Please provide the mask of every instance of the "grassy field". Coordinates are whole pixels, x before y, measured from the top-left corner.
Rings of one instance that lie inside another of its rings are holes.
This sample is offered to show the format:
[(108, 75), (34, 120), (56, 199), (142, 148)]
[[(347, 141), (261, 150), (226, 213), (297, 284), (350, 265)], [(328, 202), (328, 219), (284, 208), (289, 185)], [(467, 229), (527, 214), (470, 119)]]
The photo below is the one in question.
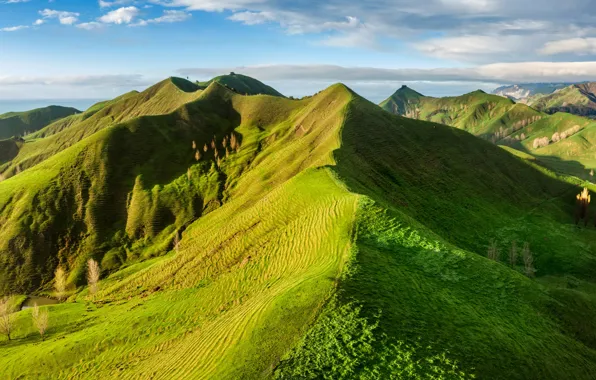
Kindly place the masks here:
[[(69, 300), (49, 307), (51, 327), (43, 343), (33, 329), (30, 310), (17, 312), (14, 341), (0, 341), (0, 366), (9, 378), (48, 378), (363, 379), (591, 379), (596, 370), (596, 229), (576, 227), (573, 221), (575, 196), (580, 190), (581, 180), (557, 175), (537, 164), (528, 153), (499, 147), (459, 129), (391, 115), (339, 84), (301, 101), (263, 95), (242, 96), (215, 82), (203, 90), (177, 79), (164, 101), (182, 102), (180, 106), (164, 106), (165, 114), (146, 114), (107, 125), (0, 184), (0, 204), (3, 242), (46, 238), (19, 260), (35, 259), (33, 266), (20, 265), (13, 242), (2, 247), (4, 294), (37, 291), (51, 295), (51, 276), (58, 263), (69, 269)], [(84, 280), (84, 263), (89, 256), (100, 260), (104, 270), (99, 292), (90, 296)], [(515, 240), (520, 248), (527, 242), (533, 255), (536, 278), (526, 277), (522, 257), (510, 264), (507, 253)], [(485, 257), (491, 243), (501, 252), (496, 261)], [(52, 138), (77, 127), (76, 123), (37, 139)], [(128, 94), (111, 106), (128, 102), (140, 94)], [(182, 238), (178, 249), (171, 244), (178, 230)]]

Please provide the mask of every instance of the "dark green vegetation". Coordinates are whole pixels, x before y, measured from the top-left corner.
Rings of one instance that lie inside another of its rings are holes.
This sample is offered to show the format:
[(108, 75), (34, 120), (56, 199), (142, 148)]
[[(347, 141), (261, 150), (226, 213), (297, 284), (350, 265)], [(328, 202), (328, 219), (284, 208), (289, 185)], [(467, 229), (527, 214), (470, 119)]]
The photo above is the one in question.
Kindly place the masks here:
[(81, 112), (73, 108), (56, 106), (50, 106), (25, 112), (11, 112), (0, 115), (0, 140), (23, 135), (34, 132), (48, 125), (53, 121)]
[[(214, 81), (205, 90), (181, 79), (169, 79), (141, 93), (132, 93), (51, 126), (26, 139), (21, 151), (39, 159), (25, 167), (0, 184), (1, 293), (52, 293), (52, 274), (59, 264), (68, 271), (69, 301), (50, 308), (50, 328), (43, 343), (34, 332), (28, 310), (16, 313), (15, 341), (0, 341), (0, 366), (8, 377), (66, 378), (95, 377), (231, 379), (245, 378), (422, 379), (592, 379), (596, 368), (596, 228), (576, 228), (573, 214), (578, 185), (499, 147), (456, 128), (392, 115), (339, 84), (301, 101), (266, 95), (243, 96)], [(510, 264), (506, 254), (514, 242), (530, 245), (537, 277), (527, 278), (521, 257)], [(103, 274), (98, 293), (90, 297), (85, 283), (84, 264), (89, 257), (101, 262)], [(505, 115), (517, 113), (504, 103), (492, 107)], [(494, 261), (485, 257), (492, 243), (500, 253)], [(533, 117), (538, 112), (519, 108)]]
[(596, 168), (593, 139), (592, 135), (596, 132), (596, 121), (583, 117), (561, 112), (550, 115), (528, 106), (500, 96), (487, 94), (480, 90), (457, 97), (434, 98), (424, 96), (404, 86), (379, 105), (384, 109), (392, 113), (421, 120), (436, 122), (459, 128), (499, 145), (506, 146), (531, 155), (537, 159), (537, 163), (559, 173), (586, 178), (591, 169)]
[(267, 95), (283, 97), (283, 95), (273, 88), (253, 78), (241, 74), (231, 73), (228, 75), (224, 75), (216, 77), (206, 82), (198, 82), (198, 84), (204, 88), (208, 87), (212, 82), (216, 82), (225, 86), (242, 95)]
[(596, 117), (596, 82), (575, 84), (557, 91), (548, 95), (539, 95), (532, 97), (527, 100), (527, 104), (541, 111), (551, 114), (559, 112), (564, 112), (587, 117)]

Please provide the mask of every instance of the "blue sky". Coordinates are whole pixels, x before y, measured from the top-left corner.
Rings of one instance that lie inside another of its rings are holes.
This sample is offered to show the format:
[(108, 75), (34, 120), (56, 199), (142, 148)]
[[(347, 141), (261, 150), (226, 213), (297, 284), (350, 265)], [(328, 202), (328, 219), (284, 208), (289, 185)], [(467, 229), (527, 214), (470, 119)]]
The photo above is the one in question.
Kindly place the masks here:
[(326, 1), (252, 0), (0, 0), (0, 99), (43, 99), (110, 98), (132, 89), (142, 89), (166, 77), (176, 75), (203, 80), (215, 75), (232, 71), (248, 74), (276, 87), (285, 94), (299, 96), (315, 92), (335, 82), (343, 82), (375, 102), (386, 97), (404, 83), (428, 95), (456, 95), (479, 88), (490, 90), (501, 84), (524, 82), (596, 80), (596, 13), (591, 0), (537, 0), (530, 2), (515, 0), (330, 0)]

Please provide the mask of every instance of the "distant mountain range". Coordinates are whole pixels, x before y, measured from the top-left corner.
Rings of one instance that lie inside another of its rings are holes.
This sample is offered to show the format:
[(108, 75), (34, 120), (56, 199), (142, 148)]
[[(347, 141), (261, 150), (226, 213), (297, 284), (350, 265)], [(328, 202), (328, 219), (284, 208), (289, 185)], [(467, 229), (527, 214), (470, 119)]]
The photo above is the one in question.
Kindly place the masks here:
[[(580, 110), (585, 114), (594, 109), (589, 91), (592, 87), (588, 84), (570, 86), (545, 97), (537, 98), (537, 108), (521, 103), (517, 103), (509, 98), (486, 93), (480, 90), (460, 96), (439, 98), (425, 96), (405, 86), (396, 91), (393, 95), (379, 105), (383, 108), (392, 113), (412, 118), (444, 124), (465, 130), (477, 136), (499, 145), (507, 146), (520, 152), (527, 153), (539, 159), (540, 163), (560, 173), (570, 174), (584, 178), (591, 168), (596, 168), (596, 121), (588, 118), (559, 111), (568, 110)], [(576, 100), (575, 107), (565, 100)]]
[(572, 85), (574, 83), (531, 83), (529, 84), (519, 84), (503, 86), (498, 88), (493, 91), (493, 94), (510, 98), (514, 100), (522, 100), (537, 95), (546, 95), (551, 94), (556, 91)]

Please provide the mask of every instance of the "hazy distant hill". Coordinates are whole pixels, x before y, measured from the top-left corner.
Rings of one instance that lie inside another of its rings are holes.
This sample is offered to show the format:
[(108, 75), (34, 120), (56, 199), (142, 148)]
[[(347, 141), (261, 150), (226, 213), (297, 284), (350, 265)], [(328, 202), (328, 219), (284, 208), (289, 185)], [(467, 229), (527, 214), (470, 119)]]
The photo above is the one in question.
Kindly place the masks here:
[(54, 106), (40, 108), (25, 112), (11, 112), (0, 115), (0, 139), (5, 139), (14, 136), (20, 136), (26, 133), (32, 133), (48, 125), (53, 121), (81, 112), (76, 109), (68, 107)]
[(521, 100), (529, 98), (536, 95), (547, 95), (571, 85), (573, 83), (532, 83), (528, 84), (519, 84), (503, 86), (498, 88), (493, 91), (493, 94), (514, 99), (515, 100)]
[(253, 78), (241, 74), (231, 73), (228, 75), (224, 75), (216, 77), (206, 82), (199, 82), (199, 85), (205, 88), (213, 82), (217, 82), (243, 95), (257, 95), (259, 94), (284, 97), (283, 95), (273, 88)]

